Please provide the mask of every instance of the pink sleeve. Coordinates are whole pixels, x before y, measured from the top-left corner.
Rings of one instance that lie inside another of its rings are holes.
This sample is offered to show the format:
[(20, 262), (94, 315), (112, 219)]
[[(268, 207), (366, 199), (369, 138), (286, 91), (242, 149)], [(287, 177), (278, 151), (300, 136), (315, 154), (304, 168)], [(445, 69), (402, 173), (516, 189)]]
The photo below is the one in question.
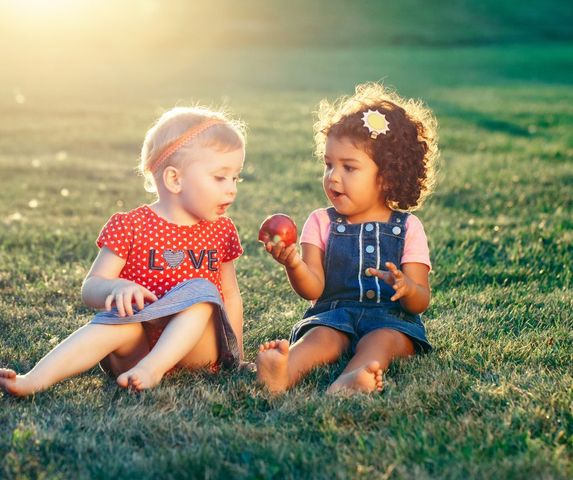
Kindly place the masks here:
[(401, 264), (408, 263), (422, 263), (426, 265), (432, 270), (429, 253), (429, 249), (426, 235), (421, 221), (415, 216), (410, 214), (406, 222), (406, 232), (403, 256), (402, 255)]
[(312, 212), (302, 228), (300, 239), (300, 243), (308, 243), (316, 246), (323, 251), (326, 251), (326, 247), (329, 234), (330, 220), (327, 212), (325, 208), (321, 208)]

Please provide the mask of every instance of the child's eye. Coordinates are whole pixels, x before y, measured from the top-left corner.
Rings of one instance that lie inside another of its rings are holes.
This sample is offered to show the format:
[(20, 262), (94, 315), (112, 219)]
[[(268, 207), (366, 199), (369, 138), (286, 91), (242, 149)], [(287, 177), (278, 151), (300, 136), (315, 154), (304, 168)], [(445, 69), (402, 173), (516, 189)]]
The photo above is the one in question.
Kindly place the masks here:
[(222, 182), (226, 181), (230, 179), (231, 180), (235, 183), (239, 183), (243, 181), (243, 180), (241, 177), (237, 176), (230, 177), (222, 176), (214, 176), (215, 180), (218, 182)]
[(349, 172), (353, 172), (357, 168), (347, 165), (344, 166), (345, 171)]
[(325, 161), (324, 166), (325, 170), (330, 170), (332, 167), (330, 163), (326, 162)]

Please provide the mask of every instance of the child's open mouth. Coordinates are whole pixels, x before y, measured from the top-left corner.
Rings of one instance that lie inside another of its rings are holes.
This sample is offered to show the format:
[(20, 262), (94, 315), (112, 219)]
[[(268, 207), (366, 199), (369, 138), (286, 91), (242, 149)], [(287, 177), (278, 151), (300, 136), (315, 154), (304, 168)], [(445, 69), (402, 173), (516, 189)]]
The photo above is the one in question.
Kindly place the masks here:
[(222, 214), (223, 213), (230, 207), (232, 203), (225, 203), (227, 204), (222, 204), (218, 206), (217, 210), (218, 214)]

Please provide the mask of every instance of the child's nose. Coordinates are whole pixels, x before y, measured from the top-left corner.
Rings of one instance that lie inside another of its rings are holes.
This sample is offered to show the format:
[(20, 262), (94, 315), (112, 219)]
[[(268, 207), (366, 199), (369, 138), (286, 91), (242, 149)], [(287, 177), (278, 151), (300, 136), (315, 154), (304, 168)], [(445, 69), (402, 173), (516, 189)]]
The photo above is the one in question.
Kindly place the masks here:
[(334, 168), (332, 168), (328, 174), (328, 178), (330, 182), (336, 183), (340, 181), (340, 177), (338, 169)]

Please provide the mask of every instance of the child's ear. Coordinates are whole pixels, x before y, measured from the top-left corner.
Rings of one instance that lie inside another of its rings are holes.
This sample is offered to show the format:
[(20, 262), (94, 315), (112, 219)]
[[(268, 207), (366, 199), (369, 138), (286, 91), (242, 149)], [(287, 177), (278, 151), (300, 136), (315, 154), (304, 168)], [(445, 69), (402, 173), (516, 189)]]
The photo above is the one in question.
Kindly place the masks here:
[(377, 179), (377, 184), (380, 191), (380, 192), (384, 192), (385, 190), (385, 185), (381, 174), (379, 173), (378, 172)]
[(181, 171), (173, 166), (167, 166), (163, 171), (162, 177), (165, 187), (169, 192), (177, 194), (181, 192)]
[(380, 194), (380, 198), (384, 204), (385, 202), (386, 204), (387, 191), (387, 187), (381, 175), (379, 173), (378, 175), (377, 182), (379, 194)]

